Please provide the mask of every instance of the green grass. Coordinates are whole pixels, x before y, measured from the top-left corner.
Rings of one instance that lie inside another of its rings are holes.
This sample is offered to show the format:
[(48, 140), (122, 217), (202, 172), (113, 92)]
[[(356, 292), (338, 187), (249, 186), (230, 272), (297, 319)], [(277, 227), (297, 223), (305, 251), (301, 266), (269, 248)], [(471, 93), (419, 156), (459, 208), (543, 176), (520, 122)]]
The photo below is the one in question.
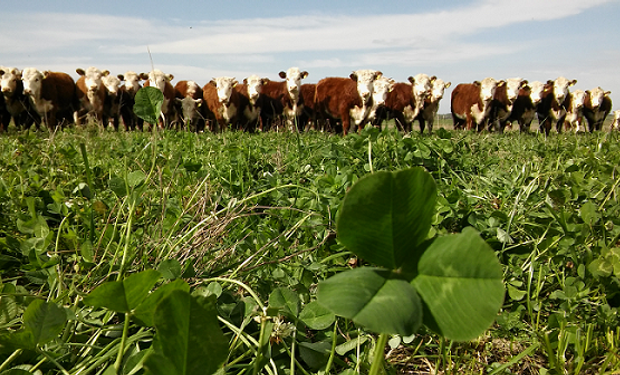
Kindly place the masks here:
[[(620, 148), (616, 134), (519, 135), (437, 131), (432, 135), (404, 137), (390, 129), (340, 137), (311, 132), (306, 134), (273, 133), (255, 134), (132, 133), (69, 129), (52, 135), (46, 132), (16, 133), (12, 127), (0, 140), (0, 333), (0, 373), (23, 363), (47, 373), (100, 374), (114, 364), (122, 347), (123, 373), (143, 373), (139, 360), (150, 348), (154, 331), (131, 322), (123, 347), (118, 339), (125, 320), (124, 315), (83, 305), (82, 298), (100, 284), (153, 268), (187, 281), (193, 292), (213, 296), (229, 349), (226, 373), (246, 373), (258, 366), (266, 373), (316, 373), (330, 361), (330, 372), (370, 369), (374, 336), (339, 317), (335, 326), (315, 330), (298, 321), (295, 335), (273, 330), (263, 364), (255, 354), (262, 328), (271, 330), (277, 323), (261, 326), (253, 320), (259, 306), (248, 290), (268, 307), (270, 294), (282, 287), (297, 294), (302, 309), (315, 300), (316, 283), (363, 260), (354, 258), (336, 239), (335, 222), (344, 194), (359, 178), (373, 171), (422, 166), (432, 174), (438, 186), (437, 210), (429, 236), (459, 232), (468, 225), (477, 229), (500, 258), (508, 291), (494, 327), (476, 341), (467, 343), (446, 342), (428, 330), (402, 341), (386, 354), (389, 371), (411, 374), (434, 370), (440, 373), (612, 373), (620, 370), (618, 321), (620, 257), (620, 206), (618, 199)], [(32, 349), (20, 349), (7, 336), (23, 328), (24, 312), (34, 299), (43, 299), (66, 310), (69, 321), (57, 337)], [(177, 260), (181, 268), (169, 270), (169, 260)], [(248, 288), (226, 282), (222, 278), (234, 280)]]

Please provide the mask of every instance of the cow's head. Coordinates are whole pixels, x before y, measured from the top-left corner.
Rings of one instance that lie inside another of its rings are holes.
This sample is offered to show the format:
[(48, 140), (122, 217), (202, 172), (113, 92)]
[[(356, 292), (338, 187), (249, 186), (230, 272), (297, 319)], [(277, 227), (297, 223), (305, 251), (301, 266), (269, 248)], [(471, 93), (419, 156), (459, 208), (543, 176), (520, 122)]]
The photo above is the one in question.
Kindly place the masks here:
[(579, 109), (583, 107), (585, 103), (586, 97), (586, 92), (582, 90), (576, 90), (570, 94), (571, 98), (571, 107), (575, 109)]
[(475, 81), (474, 84), (480, 87), (480, 99), (485, 103), (489, 103), (494, 97), (498, 86), (505, 84), (505, 81), (497, 81), (492, 78), (488, 77), (480, 81)]
[(544, 83), (539, 81), (533, 81), (535, 82), (528, 83), (528, 85), (530, 89), (530, 94), (529, 94), (532, 104), (536, 106), (542, 101), (543, 93), (544, 92), (546, 87), (548, 85)]
[(395, 81), (392, 79), (383, 76), (377, 79), (376, 79), (373, 85), (373, 103), (378, 106), (379, 105), (384, 105), (387, 98), (388, 93), (392, 91), (394, 87)]
[(138, 74), (133, 71), (127, 71), (124, 75), (120, 74), (117, 76), (120, 80), (126, 82), (124, 83), (125, 91), (134, 95), (141, 87), (140, 82), (145, 75), (144, 73)]
[(431, 102), (435, 103), (440, 101), (443, 97), (444, 93), (445, 92), (443, 91), (451, 86), (451, 82), (447, 82), (447, 83), (440, 79), (435, 79), (432, 84), (432, 88), (430, 98)]
[(18, 90), (18, 85), (21, 80), (21, 72), (16, 68), (3, 68), (0, 72), (0, 88), (2, 93), (6, 94), (11, 95)]
[(301, 84), (301, 80), (306, 78), (308, 75), (308, 71), (301, 71), (296, 67), (291, 67), (286, 72), (280, 71), (279, 75), (282, 79), (286, 79), (287, 89), (291, 98), (298, 98)]
[(110, 74), (105, 74), (102, 78), (102, 82), (108, 94), (114, 96), (118, 95), (119, 87), (120, 89), (121, 82), (120, 78), (118, 76), (114, 76)]
[(155, 69), (148, 74), (148, 78), (150, 85), (156, 87), (163, 93), (165, 90), (166, 84), (173, 80), (174, 76), (171, 74), (164, 74), (160, 69)]
[(85, 70), (79, 68), (75, 70), (79, 75), (83, 76), (85, 80), (84, 79), (86, 89), (90, 92), (94, 92), (98, 91), (102, 84), (102, 77), (110, 73), (107, 70), (103, 72), (95, 67), (90, 67)]
[(421, 73), (414, 76), (408, 77), (409, 82), (412, 84), (413, 94), (416, 100), (423, 101), (430, 96), (432, 89), (433, 82), (436, 80), (436, 76), (430, 77), (425, 74)]
[(563, 76), (557, 78), (557, 79), (553, 81), (553, 92), (556, 102), (562, 104), (568, 95), (569, 91), (569, 87), (575, 85), (577, 82), (577, 80), (570, 81)]
[(510, 103), (514, 103), (518, 96), (520, 91), (524, 86), (528, 84), (528, 81), (521, 78), (508, 78), (505, 83), (506, 89), (507, 98)]
[(262, 91), (262, 85), (270, 80), (266, 78), (261, 78), (256, 75), (252, 75), (248, 77), (243, 81), (247, 88), (247, 94), (249, 98), (252, 103), (256, 103)]
[(34, 68), (25, 68), (22, 72), (22, 80), (24, 87), (24, 93), (27, 94), (36, 99), (40, 98), (42, 85), (43, 81), (47, 76), (49, 72), (42, 72)]
[(358, 94), (364, 103), (368, 103), (371, 98), (374, 91), (374, 81), (382, 76), (382, 74), (380, 71), (372, 70), (364, 69), (366, 70), (358, 70), (351, 73), (350, 78), (356, 82)]
[(608, 91), (604, 91), (601, 87), (598, 87), (592, 90), (588, 90), (587, 92), (589, 96), (589, 103), (591, 107), (591, 108), (596, 109), (602, 105), (605, 96), (610, 94), (612, 92)]
[(219, 102), (226, 105), (229, 103), (234, 87), (238, 84), (237, 80), (233, 77), (218, 77), (209, 82), (216, 87)]

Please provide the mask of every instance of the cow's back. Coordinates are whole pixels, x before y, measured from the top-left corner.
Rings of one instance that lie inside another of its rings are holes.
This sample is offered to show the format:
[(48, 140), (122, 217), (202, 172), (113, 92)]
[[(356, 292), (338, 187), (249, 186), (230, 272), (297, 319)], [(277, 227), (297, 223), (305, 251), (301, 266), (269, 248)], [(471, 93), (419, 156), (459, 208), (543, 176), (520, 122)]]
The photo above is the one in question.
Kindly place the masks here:
[(77, 101), (76, 86), (75, 82), (71, 76), (62, 72), (49, 72), (43, 81), (41, 88), (41, 97), (47, 100), (51, 100), (59, 111), (64, 110), (68, 110), (77, 108)]

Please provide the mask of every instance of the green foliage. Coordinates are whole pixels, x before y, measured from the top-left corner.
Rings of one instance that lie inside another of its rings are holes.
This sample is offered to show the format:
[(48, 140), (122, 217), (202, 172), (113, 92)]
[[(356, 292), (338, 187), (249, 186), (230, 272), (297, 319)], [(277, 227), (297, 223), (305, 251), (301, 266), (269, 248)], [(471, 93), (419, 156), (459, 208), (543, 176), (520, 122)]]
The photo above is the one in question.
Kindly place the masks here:
[(133, 109), (135, 114), (149, 124), (156, 124), (159, 117), (164, 99), (163, 93), (158, 89), (154, 87), (142, 87), (136, 94), (134, 107)]

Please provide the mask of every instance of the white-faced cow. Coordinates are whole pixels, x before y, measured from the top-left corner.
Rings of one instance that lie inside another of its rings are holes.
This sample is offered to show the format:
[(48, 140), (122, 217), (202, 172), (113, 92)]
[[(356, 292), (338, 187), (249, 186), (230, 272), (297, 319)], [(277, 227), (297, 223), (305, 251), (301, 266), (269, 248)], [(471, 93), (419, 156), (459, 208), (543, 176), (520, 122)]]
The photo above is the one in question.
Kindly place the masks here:
[(614, 130), (620, 130), (620, 110), (615, 110), (614, 113), (614, 118), (610, 128), (610, 132)]
[(491, 108), (491, 104), (498, 86), (502, 86), (505, 81), (497, 81), (492, 78), (488, 77), (480, 81), (476, 81), (470, 84), (460, 84), (456, 86), (452, 93), (451, 100), (451, 110), (455, 129), (461, 129), (465, 128), (469, 130), (476, 129), (481, 132), (486, 126), (488, 121)]
[(239, 126), (241, 130), (253, 132), (257, 129), (257, 127), (262, 129), (260, 125), (260, 116), (263, 103), (265, 97), (262, 94), (263, 86), (270, 81), (268, 78), (262, 78), (256, 75), (251, 75), (244, 79), (242, 84), (236, 85), (234, 89), (238, 92), (240, 97), (239, 120)]
[(357, 70), (351, 74), (349, 78), (330, 77), (321, 79), (317, 84), (316, 91), (316, 104), (318, 114), (323, 121), (330, 120), (334, 122), (341, 121), (342, 127), (343, 135), (347, 135), (351, 124), (354, 126), (360, 126), (366, 122), (373, 105), (374, 81), (382, 76), (381, 71), (371, 70)]
[(85, 117), (92, 117), (103, 127), (107, 126), (106, 119), (104, 119), (104, 104), (106, 96), (106, 91), (102, 81), (102, 76), (109, 74), (108, 70), (103, 72), (95, 67), (90, 67), (85, 70), (80, 68), (75, 70), (80, 76), (76, 83), (77, 95), (80, 105), (75, 122), (80, 125)]
[(582, 131), (583, 115), (583, 110), (586, 98), (586, 93), (582, 90), (576, 90), (570, 93), (569, 92), (568, 101), (567, 114), (565, 120), (565, 129), (568, 130), (574, 129), (576, 133)]
[(595, 88), (595, 89), (586, 91), (586, 95), (583, 113), (588, 123), (588, 129), (590, 132), (602, 130), (603, 124), (605, 120), (612, 108), (612, 102), (609, 96), (612, 92), (606, 91), (599, 87)]
[(175, 86), (175, 99), (177, 106), (177, 112), (179, 116), (182, 127), (196, 132), (204, 129), (204, 118), (203, 120), (200, 106), (202, 105), (203, 99), (203, 90), (195, 81), (181, 80)]
[(4, 104), (2, 111), (2, 120), (0, 123), (0, 131), (6, 129), (12, 118), (15, 125), (18, 129), (25, 127), (29, 127), (34, 121), (33, 117), (29, 114), (30, 108), (29, 100), (23, 91), (23, 83), (21, 77), (21, 72), (16, 68), (2, 68), (0, 71), (0, 88), (2, 95), (0, 98)]
[(506, 124), (512, 124), (512, 122), (517, 121), (521, 133), (528, 133), (532, 122), (535, 118), (537, 109), (542, 99), (542, 94), (546, 85), (539, 81), (534, 81), (523, 86), (519, 91), (518, 97), (515, 101), (510, 115), (506, 121)]
[(388, 95), (393, 89), (396, 82), (393, 79), (383, 76), (377, 79), (376, 79), (373, 85), (373, 103), (367, 118), (368, 123), (376, 124), (378, 120), (382, 114), (381, 110), (385, 105)]
[(569, 86), (573, 86), (578, 81), (574, 80), (570, 81), (564, 77), (559, 77), (553, 81), (549, 80), (546, 85), (542, 93), (541, 101), (537, 108), (537, 114), (540, 127), (538, 129), (548, 135), (554, 123), (558, 132), (561, 132), (567, 112), (568, 102)]
[(213, 79), (203, 87), (204, 108), (206, 112), (205, 118), (214, 119), (215, 121), (212, 125), (211, 131), (216, 132), (220, 130), (226, 129), (229, 124), (232, 128), (236, 128), (239, 115), (240, 99), (240, 94), (234, 88), (239, 82), (233, 77), (219, 77)]
[(141, 87), (140, 81), (147, 77), (147, 74), (143, 73), (139, 74), (133, 71), (127, 71), (124, 75), (120, 73), (117, 77), (125, 83), (121, 86), (119, 94), (120, 112), (124, 125), (126, 129), (135, 130), (137, 126), (139, 130), (143, 130), (143, 124), (144, 120), (135, 115), (133, 107), (135, 103), (135, 95)]
[(160, 128), (169, 128), (176, 118), (176, 109), (174, 104), (175, 100), (175, 90), (171, 83), (174, 78), (173, 74), (164, 74), (160, 69), (155, 69), (149, 72), (147, 77), (143, 76), (141, 78), (146, 79), (144, 86), (147, 87), (156, 87), (163, 93), (164, 99), (161, 109), (161, 112), (164, 119), (160, 118), (159, 125)]
[(293, 129), (299, 129), (300, 126), (298, 118), (302, 112), (304, 104), (301, 99), (300, 88), (302, 79), (305, 79), (308, 75), (308, 71), (302, 71), (296, 67), (291, 67), (286, 72), (282, 71), (279, 74), (280, 78), (285, 79), (285, 81), (271, 81), (265, 82), (262, 86), (262, 94), (264, 98), (261, 105), (261, 120), (266, 131), (271, 127), (272, 123), (280, 117), (284, 119), (288, 128)]
[(68, 74), (60, 72), (42, 72), (34, 68), (27, 68), (22, 71), (22, 79), (24, 86), (24, 93), (28, 95), (32, 107), (37, 116), (35, 121), (38, 125), (42, 120), (46, 123), (49, 129), (54, 130), (59, 124), (59, 120), (70, 122), (74, 121), (74, 112), (77, 111), (78, 105), (75, 82)]
[(420, 132), (423, 133), (427, 123), (429, 132), (432, 133), (434, 122), (439, 108), (439, 104), (444, 95), (444, 91), (451, 86), (451, 82), (445, 82), (441, 79), (435, 79), (432, 83), (431, 93), (424, 101), (423, 107), (416, 119), (420, 122)]
[(507, 125), (520, 91), (529, 82), (521, 78), (510, 78), (505, 81), (505, 84), (497, 88), (491, 105), (492, 105), (489, 123), (489, 130), (496, 130), (502, 133)]
[[(111, 121), (115, 130), (118, 131), (121, 113), (120, 110), (120, 88), (121, 82), (120, 77), (107, 74), (102, 77), (102, 83), (105, 89), (106, 93), (104, 104), (104, 126), (108, 127), (108, 121)], [(126, 126), (124, 130), (128, 130)]]

